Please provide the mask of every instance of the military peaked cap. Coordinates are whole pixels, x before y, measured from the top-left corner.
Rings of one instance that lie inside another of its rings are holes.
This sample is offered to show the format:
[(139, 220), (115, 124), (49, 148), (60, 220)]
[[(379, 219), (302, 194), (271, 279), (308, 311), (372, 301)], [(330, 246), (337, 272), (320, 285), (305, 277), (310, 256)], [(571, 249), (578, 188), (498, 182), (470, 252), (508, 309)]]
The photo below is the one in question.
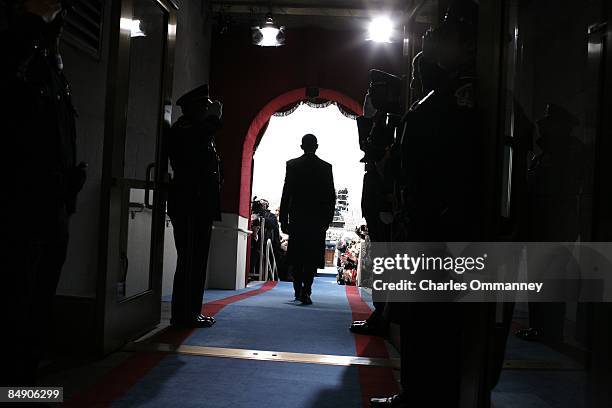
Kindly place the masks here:
[(370, 81), (374, 83), (380, 82), (385, 83), (392, 86), (401, 86), (401, 78), (395, 75), (379, 70), (375, 69), (371, 69), (369, 75), (370, 73)]
[(182, 108), (189, 105), (195, 103), (208, 101), (210, 99), (209, 92), (209, 84), (204, 84), (188, 92), (182, 96), (177, 100), (176, 104)]

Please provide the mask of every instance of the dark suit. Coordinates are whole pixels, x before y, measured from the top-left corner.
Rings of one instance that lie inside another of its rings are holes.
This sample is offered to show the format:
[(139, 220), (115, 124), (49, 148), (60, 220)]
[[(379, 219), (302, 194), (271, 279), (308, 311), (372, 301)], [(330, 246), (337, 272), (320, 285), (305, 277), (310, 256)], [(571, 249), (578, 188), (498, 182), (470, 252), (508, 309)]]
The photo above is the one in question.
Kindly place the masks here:
[[(478, 115), (472, 100), (472, 78), (466, 76), (448, 80), (416, 105), (405, 115), (406, 131), (402, 139), (403, 195), (404, 211), (408, 216), (408, 235), (402, 239), (420, 242), (466, 242), (479, 241), (482, 196), (479, 164), (482, 156), (478, 149)], [(463, 342), (478, 344), (487, 334), (479, 331), (480, 304), (432, 303), (391, 303), (391, 317), (401, 323), (401, 379), (402, 389), (410, 406), (437, 406), (449, 408), (459, 406)]]
[(317, 157), (314, 153), (306, 153), (300, 157), (287, 162), (285, 183), (283, 189), (280, 210), (280, 221), (284, 229), (290, 235), (287, 254), (288, 262), (293, 271), (296, 296), (300, 295), (301, 289), (310, 296), (312, 283), (317, 268), (324, 268), (325, 236), (326, 230), (333, 219), (335, 206), (335, 191), (331, 165)]

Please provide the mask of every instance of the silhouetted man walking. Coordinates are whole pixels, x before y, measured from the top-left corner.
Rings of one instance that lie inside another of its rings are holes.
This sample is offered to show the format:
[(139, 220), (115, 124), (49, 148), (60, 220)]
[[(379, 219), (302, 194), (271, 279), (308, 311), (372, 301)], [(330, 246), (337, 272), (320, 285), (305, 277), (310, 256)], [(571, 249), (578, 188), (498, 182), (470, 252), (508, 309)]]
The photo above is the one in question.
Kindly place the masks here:
[(312, 285), (317, 268), (324, 268), (325, 235), (327, 229), (333, 218), (336, 198), (333, 180), (332, 166), (315, 155), (318, 146), (316, 137), (311, 134), (305, 134), (302, 139), (301, 149), (305, 150), (303, 156), (287, 161), (285, 184), (283, 188), (280, 211), (281, 230), (290, 235), (287, 254), (288, 264), (291, 268), (294, 281), (295, 298), (305, 304), (313, 304), (310, 297)]

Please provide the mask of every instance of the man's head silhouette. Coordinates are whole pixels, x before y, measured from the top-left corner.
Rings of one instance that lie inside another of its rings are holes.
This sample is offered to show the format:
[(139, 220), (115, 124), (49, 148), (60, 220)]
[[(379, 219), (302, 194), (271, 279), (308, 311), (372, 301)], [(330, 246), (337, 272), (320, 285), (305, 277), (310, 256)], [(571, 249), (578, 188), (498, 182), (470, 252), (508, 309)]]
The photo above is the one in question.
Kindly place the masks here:
[(307, 134), (302, 137), (301, 147), (303, 151), (304, 150), (305, 153), (313, 153), (317, 150), (318, 146), (317, 139), (313, 134)]

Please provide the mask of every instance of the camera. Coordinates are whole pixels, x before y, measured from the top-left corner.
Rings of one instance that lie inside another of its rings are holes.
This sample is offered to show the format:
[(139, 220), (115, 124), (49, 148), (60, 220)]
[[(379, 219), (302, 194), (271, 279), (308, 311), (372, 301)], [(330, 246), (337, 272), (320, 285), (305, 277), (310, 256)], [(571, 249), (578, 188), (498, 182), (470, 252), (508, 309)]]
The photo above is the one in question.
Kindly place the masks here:
[(262, 216), (267, 212), (267, 207), (264, 203), (265, 200), (259, 200), (256, 195), (252, 200), (251, 205), (251, 210), (252, 214)]

